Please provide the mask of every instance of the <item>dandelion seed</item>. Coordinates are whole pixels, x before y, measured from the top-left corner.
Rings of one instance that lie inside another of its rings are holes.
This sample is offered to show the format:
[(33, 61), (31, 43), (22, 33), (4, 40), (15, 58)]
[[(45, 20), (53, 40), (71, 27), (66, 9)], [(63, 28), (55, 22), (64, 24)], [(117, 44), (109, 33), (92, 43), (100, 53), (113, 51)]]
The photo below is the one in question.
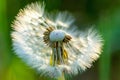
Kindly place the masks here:
[(55, 14), (49, 14), (48, 16), (44, 10), (44, 4), (39, 3), (35, 2), (37, 3), (33, 3), (25, 7), (24, 9), (20, 10), (19, 14), (16, 17), (15, 21), (14, 21), (12, 26), (14, 30), (12, 33), (13, 47), (17, 55), (21, 58), (29, 65), (34, 68), (43, 75), (48, 76), (55, 78), (57, 78), (64, 74), (63, 73), (76, 75), (79, 71), (83, 71), (91, 67), (92, 63), (93, 62), (97, 59), (101, 53), (101, 51), (102, 45), (103, 45), (101, 36), (95, 30), (91, 28), (86, 31), (77, 31), (77, 29), (75, 29), (73, 22), (74, 22), (74, 18), (68, 13), (66, 12), (62, 12)]

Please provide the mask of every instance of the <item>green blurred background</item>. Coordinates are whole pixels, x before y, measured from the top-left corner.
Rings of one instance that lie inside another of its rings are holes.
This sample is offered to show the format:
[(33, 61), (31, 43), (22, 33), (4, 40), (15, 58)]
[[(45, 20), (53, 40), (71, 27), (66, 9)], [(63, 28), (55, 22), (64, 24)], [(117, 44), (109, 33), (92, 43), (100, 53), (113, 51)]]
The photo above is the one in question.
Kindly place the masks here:
[[(55, 10), (59, 10), (62, 11), (66, 10), (73, 14), (75, 16), (76, 20), (76, 25), (81, 28), (90, 27), (91, 25), (95, 25), (95, 29), (96, 27), (102, 35), (105, 41), (103, 42), (105, 43), (102, 55), (101, 55), (100, 59), (95, 62), (92, 67), (84, 72), (79, 74), (79, 75), (73, 77), (72, 80), (120, 80), (120, 0), (38, 0), (40, 1), (44, 1), (46, 5), (46, 9), (50, 12)], [(39, 74), (37, 74), (37, 72), (29, 67), (17, 57), (12, 49), (11, 43), (11, 39), (10, 34), (12, 30), (11, 25), (11, 24), (19, 10), (20, 9), (24, 7), (25, 5), (35, 1), (37, 0), (0, 0), (0, 80), (46, 80), (42, 78), (41, 78)]]

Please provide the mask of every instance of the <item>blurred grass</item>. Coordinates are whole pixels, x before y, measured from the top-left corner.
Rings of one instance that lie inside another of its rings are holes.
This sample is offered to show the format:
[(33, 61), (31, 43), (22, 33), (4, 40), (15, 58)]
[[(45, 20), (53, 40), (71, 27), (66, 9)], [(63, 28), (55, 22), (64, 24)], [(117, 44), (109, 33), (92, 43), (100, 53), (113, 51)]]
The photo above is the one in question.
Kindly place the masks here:
[(37, 77), (33, 74), (36, 72), (33, 71), (27, 66), (17, 58), (13, 58), (12, 62), (8, 69), (7, 70), (6, 76), (2, 79), (5, 80), (28, 80), (26, 79), (31, 80), (35, 80), (36, 78)]
[[(111, 64), (112, 60), (112, 53), (118, 49), (119, 50), (120, 50), (119, 43), (116, 42), (120, 42), (117, 40), (120, 40), (120, 37), (119, 37), (115, 35), (116, 33), (120, 35), (120, 31), (117, 30), (120, 30), (120, 21), (119, 23), (120, 19), (120, 10), (119, 12), (120, 7), (118, 7), (114, 9), (115, 8), (113, 8), (108, 11), (103, 15), (101, 17), (98, 25), (100, 30), (101, 30), (101, 32), (105, 41), (104, 42), (103, 54), (101, 56), (100, 60), (100, 64), (99, 69), (100, 73), (99, 77), (101, 78), (98, 80), (111, 80), (111, 75), (115, 75), (110, 72), (112, 72), (111, 70), (112, 62)], [(117, 43), (116, 46), (112, 46), (116, 43)], [(120, 77), (118, 77), (117, 80), (120, 79)]]
[(111, 23), (110, 19), (109, 19), (105, 17), (105, 18), (106, 19), (102, 18), (99, 25), (101, 32), (102, 30), (102, 34), (104, 41), (104, 45), (103, 52), (100, 58), (100, 63), (99, 70), (100, 76), (99, 74), (100, 79), (98, 80), (110, 80), (110, 69), (111, 63), (110, 65), (111, 57), (111, 41), (112, 43), (111, 38), (112, 34), (111, 33), (112, 28), (109, 27), (111, 27)]
[(0, 77), (2, 80), (2, 76), (3, 77), (6, 70), (6, 66), (7, 68), (6, 64), (7, 66), (8, 62), (7, 59), (8, 61), (8, 57), (10, 50), (9, 52), (10, 48), (8, 46), (8, 29), (7, 25), (8, 27), (7, 22), (7, 17), (6, 12), (7, 14), (6, 5), (6, 0), (1, 0), (0, 3), (0, 46), (1, 44), (0, 49)]
[[(118, 51), (118, 56), (120, 56), (120, 36), (120, 0), (113, 0), (115, 1), (109, 0), (90, 0), (92, 1), (86, 0), (75, 0), (77, 1), (69, 0), (41, 0), (39, 1), (44, 1), (46, 4), (46, 9), (51, 12), (53, 10), (63, 10), (65, 9), (70, 11), (76, 15), (74, 16), (81, 16), (76, 18), (80, 21), (80, 24), (85, 25), (93, 24), (97, 24), (97, 27), (101, 33), (104, 39), (104, 43), (105, 43), (103, 50), (103, 54), (100, 57), (99, 63), (98, 67), (99, 67), (98, 73), (99, 77), (91, 79), (93, 78), (90, 78), (95, 76), (88, 76), (85, 74), (83, 79), (82, 78), (77, 78), (77, 80), (83, 80), (87, 76), (89, 80), (113, 80), (115, 79), (111, 78), (115, 76), (116, 80), (120, 80), (120, 76), (116, 76), (116, 74), (113, 74), (112, 71), (115, 73), (113, 68), (111, 67), (114, 66), (112, 63), (113, 59), (112, 58), (114, 54), (114, 52)], [(46, 80), (46, 78), (41, 77), (32, 69), (23, 62), (18, 58), (17, 57), (12, 50), (11, 44), (11, 40), (10, 35), (11, 28), (10, 24), (11, 24), (15, 16), (19, 10), (19, 9), (24, 7), (27, 4), (34, 1), (35, 0), (0, 0), (0, 80), (27, 80), (25, 79), (32, 80)], [(120, 65), (116, 63), (115, 65), (119, 65)], [(117, 73), (120, 75), (120, 72)], [(89, 75), (92, 73), (87, 74)], [(118, 63), (120, 62), (119, 60)]]

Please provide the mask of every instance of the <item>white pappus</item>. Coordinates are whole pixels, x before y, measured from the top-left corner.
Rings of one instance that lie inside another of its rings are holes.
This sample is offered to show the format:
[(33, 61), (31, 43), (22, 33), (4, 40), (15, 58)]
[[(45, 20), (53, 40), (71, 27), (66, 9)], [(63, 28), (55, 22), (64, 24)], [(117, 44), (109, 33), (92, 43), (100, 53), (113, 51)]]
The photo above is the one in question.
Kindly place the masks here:
[(19, 57), (21, 58), (29, 65), (33, 68), (34, 68), (43, 75), (48, 76), (55, 78), (56, 78), (62, 75), (62, 73), (77, 75), (79, 71), (83, 71), (91, 67), (92, 63), (93, 62), (99, 58), (99, 56), (101, 53), (102, 46), (103, 44), (101, 36), (97, 33), (97, 31), (92, 28), (89, 29), (85, 31), (78, 31), (74, 26), (74, 17), (69, 14), (70, 13), (64, 12), (60, 12), (56, 14), (50, 14), (45, 11), (45, 6), (43, 3), (39, 3), (37, 2), (28, 5), (18, 13), (18, 14), (12, 25), (13, 30), (14, 30), (11, 35), (12, 36), (13, 46), (14, 50)]

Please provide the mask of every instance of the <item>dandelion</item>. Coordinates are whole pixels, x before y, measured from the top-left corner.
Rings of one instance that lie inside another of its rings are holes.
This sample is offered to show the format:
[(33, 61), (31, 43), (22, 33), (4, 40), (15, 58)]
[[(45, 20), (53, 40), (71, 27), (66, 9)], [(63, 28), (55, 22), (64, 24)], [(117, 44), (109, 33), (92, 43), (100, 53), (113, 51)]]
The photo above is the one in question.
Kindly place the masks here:
[(78, 31), (77, 27), (75, 27), (74, 22), (75, 20), (73, 16), (66, 12), (62, 12), (54, 14), (49, 14), (44, 10), (45, 6), (43, 3), (39, 3), (38, 2), (27, 5), (24, 9), (21, 10), (14, 21), (12, 25), (14, 31), (13, 31), (11, 35), (12, 35), (13, 47), (17, 55), (24, 60), (27, 64), (42, 74), (40, 75), (48, 76), (54, 78), (58, 78), (63, 75), (65, 74), (74, 75), (78, 74), (79, 71), (85, 71), (86, 69), (91, 67), (92, 63), (93, 62), (97, 59), (101, 53), (101, 49), (103, 44), (101, 36), (97, 33), (97, 31), (92, 28), (88, 29), (85, 31)]

